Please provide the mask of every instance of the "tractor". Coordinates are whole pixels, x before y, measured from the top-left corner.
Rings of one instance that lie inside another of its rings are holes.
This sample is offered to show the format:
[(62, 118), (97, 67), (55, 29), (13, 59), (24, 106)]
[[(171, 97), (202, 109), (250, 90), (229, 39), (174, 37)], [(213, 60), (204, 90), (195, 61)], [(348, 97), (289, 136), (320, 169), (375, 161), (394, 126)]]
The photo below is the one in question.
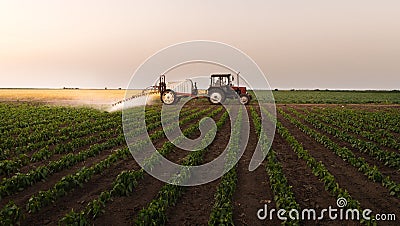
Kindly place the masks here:
[(237, 74), (237, 80), (238, 86), (233, 86), (233, 82), (234, 78), (231, 74), (212, 74), (210, 79), (211, 79), (210, 85), (207, 91), (209, 101), (213, 104), (219, 104), (224, 102), (228, 98), (234, 98), (239, 97), (240, 103), (246, 105), (251, 101), (252, 97), (247, 91), (246, 87), (242, 86), (243, 87), (239, 86), (239, 74)]
[[(209, 88), (207, 90), (207, 97), (209, 101), (213, 104), (220, 104), (224, 102), (228, 98), (234, 99), (238, 97), (241, 104), (247, 105), (251, 101), (252, 97), (247, 91), (246, 86), (239, 86), (239, 74), (237, 74), (237, 81), (238, 85), (236, 87), (232, 84), (234, 79), (233, 75), (229, 74), (212, 74), (210, 78), (211, 79)], [(167, 88), (167, 84), (165, 80), (165, 75), (160, 75), (159, 82), (158, 86), (152, 86), (158, 88), (158, 92), (160, 93), (160, 98), (162, 102), (167, 105), (172, 105), (177, 103), (183, 97), (194, 97), (198, 98), (198, 91), (196, 83), (189, 79), (183, 81), (175, 82), (169, 82)]]
[(202, 97), (207, 98), (213, 104), (221, 104), (228, 98), (233, 99), (239, 97), (240, 103), (246, 105), (251, 101), (252, 97), (247, 91), (246, 87), (242, 86), (239, 86), (239, 74), (237, 74), (238, 86), (233, 86), (232, 81), (233, 83), (234, 77), (230, 74), (212, 74), (209, 88), (207, 90), (207, 96), (199, 96), (197, 84), (190, 79), (174, 82), (166, 82), (165, 75), (160, 76), (158, 84), (151, 86), (145, 89), (140, 93), (127, 98), (112, 104), (113, 107), (117, 106), (131, 100), (151, 94), (160, 94), (161, 102), (167, 105), (172, 105), (178, 103), (181, 98), (187, 97), (202, 98)]

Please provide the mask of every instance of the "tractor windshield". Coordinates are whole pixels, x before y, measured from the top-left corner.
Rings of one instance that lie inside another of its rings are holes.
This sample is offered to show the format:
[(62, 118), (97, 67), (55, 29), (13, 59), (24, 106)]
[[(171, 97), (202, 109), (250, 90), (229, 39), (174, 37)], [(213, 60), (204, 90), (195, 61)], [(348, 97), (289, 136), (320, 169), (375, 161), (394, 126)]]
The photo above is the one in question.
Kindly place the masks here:
[(224, 77), (220, 76), (222, 77), (213, 77), (212, 80), (213, 80), (212, 83), (213, 86), (217, 86), (217, 87), (221, 86), (225, 86), (230, 85), (230, 81), (229, 77)]

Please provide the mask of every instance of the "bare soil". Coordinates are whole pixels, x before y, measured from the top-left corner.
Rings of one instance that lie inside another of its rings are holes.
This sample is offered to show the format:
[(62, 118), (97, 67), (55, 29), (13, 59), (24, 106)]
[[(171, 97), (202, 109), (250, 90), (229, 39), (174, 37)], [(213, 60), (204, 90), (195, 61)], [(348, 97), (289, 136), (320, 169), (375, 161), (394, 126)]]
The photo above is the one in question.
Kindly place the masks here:
[[(276, 204), (274, 200), (274, 195), (271, 188), (268, 175), (266, 171), (266, 165), (264, 161), (256, 170), (252, 172), (248, 170), (249, 164), (258, 143), (258, 138), (255, 131), (254, 124), (250, 122), (250, 134), (255, 134), (250, 137), (246, 149), (238, 164), (238, 178), (237, 187), (233, 198), (234, 202), (234, 222), (238, 225), (263, 225), (266, 223), (274, 225), (280, 224), (280, 221), (276, 217), (272, 220), (266, 220), (269, 222), (263, 222), (257, 218), (257, 211), (262, 208), (263, 208), (265, 204), (275, 209)], [(252, 122), (252, 119), (249, 120)]]

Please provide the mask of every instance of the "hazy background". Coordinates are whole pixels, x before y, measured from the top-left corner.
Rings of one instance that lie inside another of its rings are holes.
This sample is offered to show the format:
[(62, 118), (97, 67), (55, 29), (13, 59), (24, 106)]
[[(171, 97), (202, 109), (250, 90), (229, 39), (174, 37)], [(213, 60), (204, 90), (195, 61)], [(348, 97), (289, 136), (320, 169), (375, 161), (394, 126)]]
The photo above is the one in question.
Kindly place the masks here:
[(367, 1), (363, 0), (351, 1), (319, 1), (315, 0), (301, 1), (213, 1), (209, 0), (195, 1), (130, 1), (126, 0), (104, 1), (95, 0), (75, 1), (22, 1), (0, 1), (0, 87), (30, 87), (59, 88), (64, 87), (97, 88), (125, 88), (137, 67), (150, 56), (160, 49), (179, 42), (202, 39), (220, 41), (237, 47), (253, 58), (267, 76), (272, 88), (369, 89), (400, 89), (400, 1)]

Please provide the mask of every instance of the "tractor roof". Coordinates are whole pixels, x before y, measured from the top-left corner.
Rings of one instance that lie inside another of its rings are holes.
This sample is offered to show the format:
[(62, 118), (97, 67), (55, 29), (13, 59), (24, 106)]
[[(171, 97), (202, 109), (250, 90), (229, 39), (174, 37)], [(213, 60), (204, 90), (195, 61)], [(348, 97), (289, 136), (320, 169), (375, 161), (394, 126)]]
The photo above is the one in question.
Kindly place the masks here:
[(232, 75), (230, 74), (212, 74), (211, 77), (229, 77)]

